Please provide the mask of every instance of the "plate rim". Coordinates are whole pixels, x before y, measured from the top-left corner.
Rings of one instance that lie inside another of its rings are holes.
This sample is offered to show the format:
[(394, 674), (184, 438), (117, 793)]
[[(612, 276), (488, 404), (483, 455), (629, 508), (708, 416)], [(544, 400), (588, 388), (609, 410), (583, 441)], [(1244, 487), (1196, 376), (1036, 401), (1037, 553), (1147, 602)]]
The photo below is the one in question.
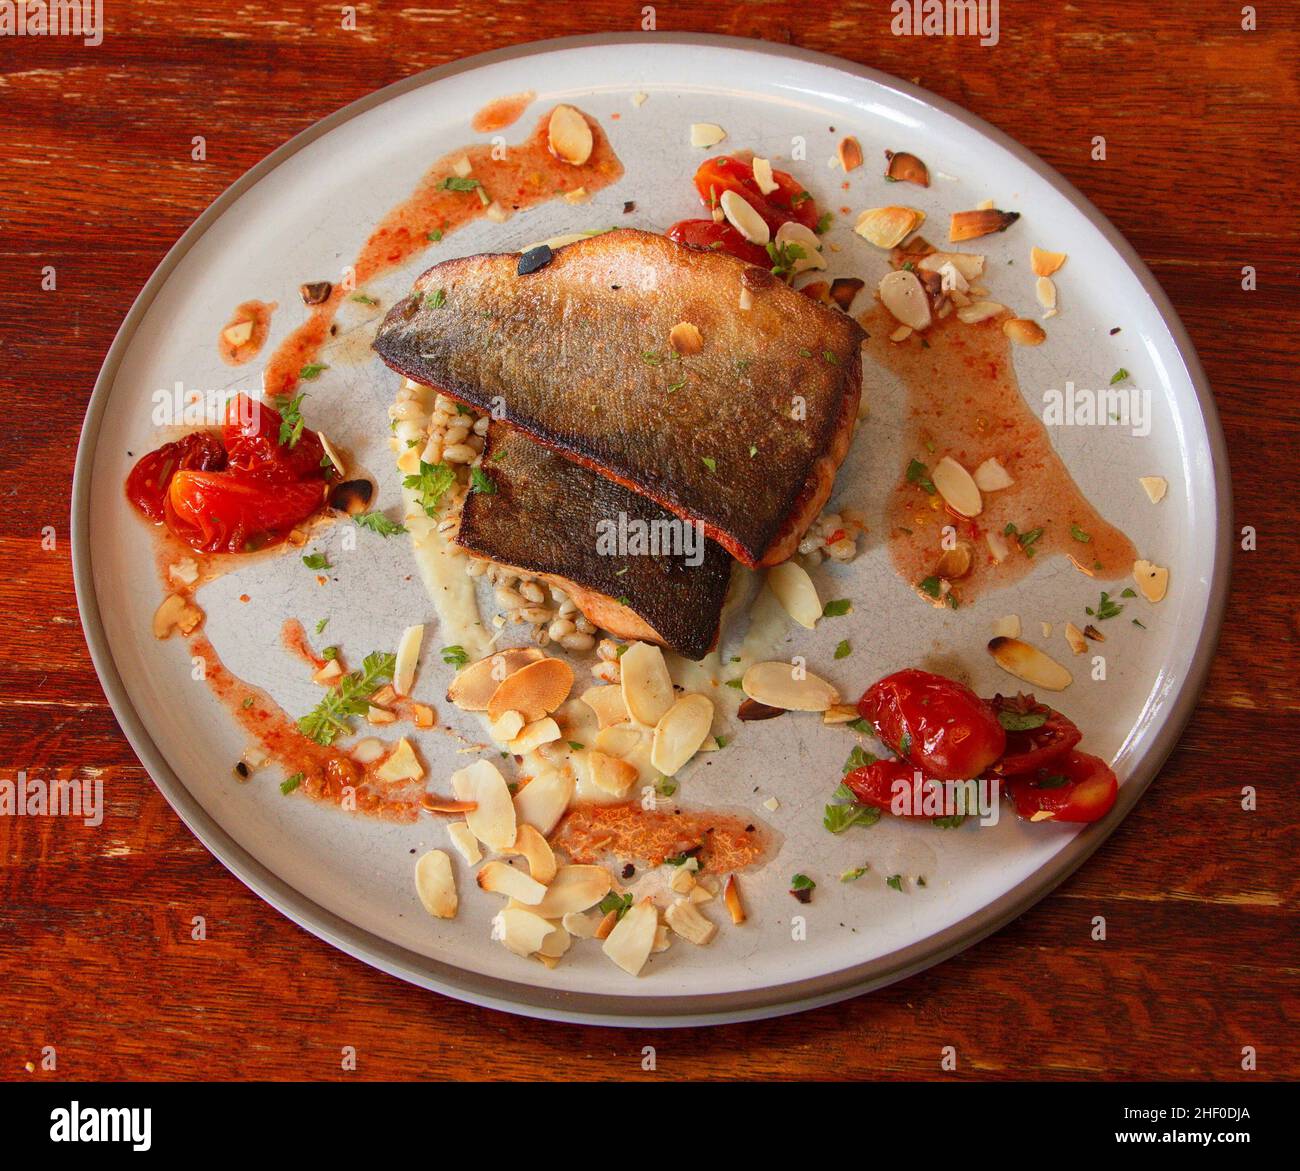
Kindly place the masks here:
[[(770, 1018), (835, 1003), (893, 983), (946, 960), (994, 933), (1052, 892), (1101, 846), (1146, 791), (1175, 747), (1202, 694), (1222, 628), (1231, 570), (1232, 493), (1226, 443), (1213, 393), (1190, 338), (1170, 300), (1140, 256), (1103, 213), (1057, 170), (998, 128), (947, 99), (878, 70), (825, 53), (748, 38), (685, 32), (641, 34), (628, 32), (562, 37), (508, 46), (432, 67), (366, 94), (314, 123), (276, 148), (227, 187), (182, 234), (153, 271), (126, 314), (105, 357), (89, 399), (76, 454), (70, 509), (73, 577), (84, 637), (107, 701), (129, 744), (168, 803), (213, 857), (266, 903), (313, 935), (366, 964), (418, 986), (483, 1007), (545, 1020), (618, 1027), (672, 1027), (710, 1025)], [(122, 360), (151, 304), (182, 259), (236, 200), (293, 155), (338, 126), (409, 91), (489, 65), (566, 50), (642, 44), (652, 42), (751, 52), (799, 61), (866, 80), (932, 108), (999, 145), (1055, 189), (1088, 220), (1133, 272), (1168, 332), (1196, 396), (1213, 465), (1216, 530), (1207, 601), (1195, 650), (1170, 714), (1120, 790), (1116, 805), (1104, 820), (1078, 835), (1050, 860), (997, 899), (933, 935), (874, 959), (805, 980), (740, 991), (669, 997), (621, 995), (553, 989), (464, 969), (393, 944), (316, 904), (239, 845), (204, 808), (166, 761), (135, 709), (109, 646), (94, 587), (89, 527), (91, 477), (99, 426)]]

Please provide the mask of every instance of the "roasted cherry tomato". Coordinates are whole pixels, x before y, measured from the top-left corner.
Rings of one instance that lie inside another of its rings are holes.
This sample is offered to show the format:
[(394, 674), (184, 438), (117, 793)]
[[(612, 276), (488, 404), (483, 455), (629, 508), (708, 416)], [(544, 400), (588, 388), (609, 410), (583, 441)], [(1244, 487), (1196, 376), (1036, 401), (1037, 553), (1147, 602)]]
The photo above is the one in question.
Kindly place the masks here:
[(724, 192), (731, 190), (743, 197), (766, 222), (773, 236), (783, 223), (794, 221), (814, 230), (819, 220), (819, 213), (811, 196), (793, 176), (786, 172), (773, 170), (773, 181), (778, 185), (774, 191), (764, 194), (755, 180), (751, 163), (727, 155), (708, 159), (699, 167), (694, 178), (694, 184), (702, 200), (710, 209), (717, 206)]
[(989, 774), (1007, 777), (1023, 775), (1045, 766), (1062, 757), (1080, 741), (1081, 733), (1075, 724), (1061, 713), (1044, 704), (1037, 702), (1032, 695), (1004, 696), (999, 694), (989, 701), (1006, 733), (1006, 748), (1001, 758), (989, 769)]
[(289, 434), (281, 444), (282, 415), (273, 408), (240, 394), (229, 400), (222, 436), (232, 469), (256, 470), (294, 480), (320, 476), (324, 451), (317, 435), (304, 427), (296, 437)]
[(765, 249), (748, 241), (729, 223), (716, 223), (710, 219), (682, 220), (674, 225), (667, 232), (668, 237), (678, 243), (701, 250), (718, 250), (726, 252), (748, 263), (766, 268), (770, 267), (772, 262)]
[(227, 460), (226, 453), (219, 440), (209, 432), (195, 432), (162, 446), (142, 457), (128, 475), (126, 490), (129, 499), (143, 514), (156, 523), (164, 522), (167, 491), (174, 475), (182, 469), (212, 471), (225, 468)]
[[(921, 782), (922, 794), (915, 790), (916, 765), (900, 760), (879, 760), (869, 765), (853, 770), (844, 779), (844, 783), (852, 792), (859, 803), (877, 808), (897, 816), (926, 817), (917, 801), (936, 782), (925, 778)], [(899, 812), (895, 812), (895, 800), (904, 788), (912, 788), (912, 793), (897, 806)]]
[(209, 472), (182, 470), (173, 475), (166, 500), (166, 520), (171, 531), (197, 551), (209, 553), (251, 551), (281, 541), (295, 525), (311, 516), (322, 504), (325, 487), (325, 479), (294, 481), (267, 472)]
[(1052, 820), (1072, 822), (1093, 822), (1103, 817), (1116, 802), (1118, 779), (1104, 760), (1086, 753), (1071, 751), (1059, 759), (1029, 774), (1008, 778), (1003, 787), (1011, 797), (1019, 816), (1032, 820)]
[(938, 779), (971, 779), (980, 777), (1003, 754), (1007, 737), (991, 705), (961, 683), (918, 669), (906, 669), (880, 679), (866, 691), (857, 704), (860, 714), (874, 726), (881, 740), (928, 776)]

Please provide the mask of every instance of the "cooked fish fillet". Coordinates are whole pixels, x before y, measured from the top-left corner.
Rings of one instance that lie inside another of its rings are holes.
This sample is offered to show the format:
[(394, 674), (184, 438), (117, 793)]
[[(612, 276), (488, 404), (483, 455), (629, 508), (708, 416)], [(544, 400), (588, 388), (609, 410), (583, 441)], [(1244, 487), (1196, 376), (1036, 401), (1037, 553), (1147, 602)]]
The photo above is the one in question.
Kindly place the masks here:
[[(496, 491), (471, 491), (464, 504), (457, 542), (475, 554), (540, 577), (562, 588), (597, 626), (621, 638), (656, 642), (695, 660), (704, 656), (715, 644), (732, 561), (723, 548), (696, 532), (686, 535), (684, 523), (645, 498), (545, 448), (514, 429), (495, 423), (490, 429), (482, 465)], [(628, 543), (628, 538), (657, 533), (657, 556)], [(665, 544), (675, 530), (678, 545)]]
[[(679, 516), (704, 523), (706, 533), (748, 566), (773, 564), (789, 556), (824, 504), (852, 436), (860, 394), (860, 344), (866, 334), (852, 318), (801, 295), (769, 272), (723, 254), (686, 248), (655, 234), (623, 228), (560, 247), (545, 268), (520, 276), (517, 254), (484, 254), (446, 261), (421, 274), (413, 293), (390, 310), (373, 345), (389, 366), (511, 424), (552, 449), (652, 499)], [(695, 326), (703, 343), (697, 352), (676, 352), (669, 336), (679, 324)]]

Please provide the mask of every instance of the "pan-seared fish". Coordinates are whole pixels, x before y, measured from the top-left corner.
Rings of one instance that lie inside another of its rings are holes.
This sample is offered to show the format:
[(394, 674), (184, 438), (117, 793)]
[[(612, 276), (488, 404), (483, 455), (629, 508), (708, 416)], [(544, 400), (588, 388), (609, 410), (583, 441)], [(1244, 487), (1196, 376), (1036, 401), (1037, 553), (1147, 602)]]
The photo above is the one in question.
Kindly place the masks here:
[(866, 334), (853, 319), (803, 296), (767, 271), (720, 253), (686, 248), (656, 234), (621, 228), (565, 246), (540, 270), (518, 275), (519, 254), (485, 254), (450, 260), (429, 269), (417, 280), (414, 292), (390, 310), (373, 345), (389, 367), (511, 424), (552, 449), (650, 498), (680, 517), (704, 523), (706, 533), (748, 566), (769, 565), (788, 558), (825, 503), (852, 436), (860, 395), (860, 344)]
[(474, 490), (465, 499), (457, 542), (474, 554), (539, 577), (561, 587), (598, 627), (620, 637), (662, 644), (693, 660), (703, 657), (715, 643), (732, 560), (721, 547), (705, 538), (699, 528), (672, 516), (651, 501), (543, 447), (516, 430), (494, 423), (489, 430), (482, 466), (495, 488), (491, 493)]

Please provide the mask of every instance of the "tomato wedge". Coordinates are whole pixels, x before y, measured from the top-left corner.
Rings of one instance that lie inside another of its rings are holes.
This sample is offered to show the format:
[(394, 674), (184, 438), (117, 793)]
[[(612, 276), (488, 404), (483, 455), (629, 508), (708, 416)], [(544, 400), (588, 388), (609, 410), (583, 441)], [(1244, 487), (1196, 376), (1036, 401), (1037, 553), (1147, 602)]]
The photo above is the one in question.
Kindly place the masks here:
[(172, 477), (166, 500), (166, 520), (171, 531), (197, 551), (208, 553), (251, 551), (281, 541), (294, 526), (311, 516), (322, 504), (326, 485), (324, 479), (290, 481), (277, 474), (264, 472), (227, 473), (181, 470)]
[(165, 520), (167, 491), (176, 472), (183, 469), (220, 470), (226, 466), (226, 452), (217, 438), (208, 432), (193, 432), (177, 441), (165, 444), (142, 457), (129, 474), (126, 486), (127, 497), (137, 509), (156, 524)]
[(728, 253), (747, 263), (767, 268), (773, 263), (765, 249), (748, 241), (729, 223), (715, 223), (712, 219), (681, 220), (672, 226), (666, 234), (671, 239), (680, 244), (702, 250), (720, 250)]
[(794, 221), (814, 230), (819, 222), (819, 213), (812, 197), (790, 173), (773, 170), (773, 180), (777, 185), (775, 190), (764, 194), (755, 179), (751, 163), (734, 157), (720, 156), (705, 160), (698, 169), (694, 178), (694, 184), (703, 202), (711, 209), (717, 205), (725, 191), (734, 191), (748, 202), (767, 224), (773, 236), (783, 223)]
[[(896, 816), (919, 818), (927, 817), (913, 797), (909, 798), (905, 804), (900, 803), (896, 813), (895, 798), (906, 788), (912, 789), (915, 797), (915, 781), (916, 767), (910, 763), (898, 760), (880, 760), (854, 770), (844, 778), (844, 783), (852, 792), (859, 803), (877, 808)], [(927, 790), (937, 783), (926, 777), (921, 782), (921, 790)]]
[(1115, 774), (1102, 759), (1087, 753), (1071, 751), (1059, 759), (1029, 774), (1004, 780), (1004, 789), (1010, 796), (1020, 817), (1032, 820), (1050, 820), (1085, 823), (1097, 821), (1110, 811), (1117, 797), (1118, 782)]
[(860, 714), (873, 725), (880, 739), (927, 776), (940, 780), (978, 778), (1001, 757), (1006, 745), (1006, 734), (991, 705), (963, 684), (920, 669), (906, 669), (880, 679), (866, 691), (857, 704)]
[(316, 433), (303, 428), (297, 436), (288, 435), (285, 442), (281, 444), (283, 417), (278, 411), (241, 393), (228, 401), (226, 419), (222, 429), (222, 438), (232, 468), (263, 471), (269, 474), (283, 474), (285, 478), (299, 479), (320, 476), (324, 450)]
[(1046, 766), (1062, 757), (1080, 741), (1082, 733), (1069, 718), (1047, 705), (1037, 702), (1032, 695), (1004, 696), (998, 693), (989, 702), (1006, 733), (1006, 747), (1003, 755), (989, 770), (990, 774), (1006, 777), (1024, 775)]

